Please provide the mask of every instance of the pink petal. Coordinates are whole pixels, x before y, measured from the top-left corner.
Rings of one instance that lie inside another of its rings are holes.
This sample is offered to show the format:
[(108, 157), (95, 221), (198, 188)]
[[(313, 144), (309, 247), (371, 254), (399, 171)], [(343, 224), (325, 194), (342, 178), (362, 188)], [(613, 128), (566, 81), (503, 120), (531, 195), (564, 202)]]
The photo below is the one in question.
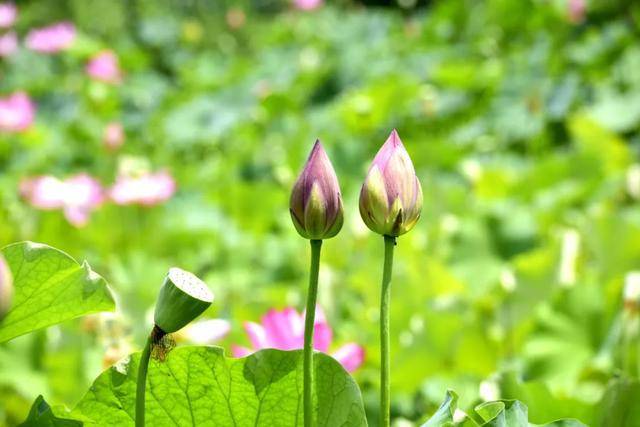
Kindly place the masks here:
[(0, 3), (0, 28), (6, 28), (11, 27), (14, 23), (17, 17), (17, 10), (16, 6), (12, 3)]
[(319, 7), (323, 4), (323, 0), (294, 0), (293, 3), (296, 8), (302, 10), (311, 10), (315, 9)]
[(363, 363), (365, 355), (364, 348), (355, 343), (347, 343), (334, 352), (332, 355), (337, 361), (341, 363), (344, 368), (349, 372), (353, 372)]
[[(324, 352), (327, 352), (330, 345), (332, 341), (332, 330), (327, 321), (326, 316), (323, 309), (317, 304), (314, 322), (314, 338), (313, 347), (317, 350)], [(303, 316), (304, 319), (304, 313)]]
[(89, 217), (89, 213), (87, 209), (83, 207), (77, 206), (68, 206), (64, 208), (64, 214), (66, 219), (74, 226), (79, 228), (85, 226), (88, 222)]
[(119, 83), (121, 80), (121, 72), (119, 66), (118, 58), (114, 52), (109, 50), (108, 50), (97, 53), (87, 64), (86, 71), (91, 78), (108, 83)]
[(16, 92), (6, 98), (0, 98), (0, 130), (10, 132), (18, 132), (26, 130), (31, 126), (34, 119), (35, 111), (35, 106), (25, 92)]
[(231, 328), (230, 322), (224, 319), (207, 319), (205, 320), (201, 320), (190, 324), (184, 329), (184, 334), (189, 341), (201, 345), (212, 344), (222, 339), (230, 332)]
[(27, 34), (25, 42), (27, 47), (32, 50), (44, 53), (54, 53), (67, 48), (71, 46), (76, 36), (76, 29), (72, 22), (61, 22), (45, 27), (33, 29)]
[(64, 183), (55, 177), (51, 176), (42, 176), (21, 181), (20, 187), (20, 193), (31, 205), (39, 209), (55, 209), (63, 207), (64, 203)]
[(84, 206), (91, 209), (100, 205), (103, 200), (103, 190), (100, 183), (87, 174), (82, 173), (69, 178), (64, 182), (66, 186), (65, 191), (65, 204), (73, 206)]
[(290, 350), (302, 347), (304, 330), (304, 326), (300, 324), (299, 316), (295, 309), (289, 307), (282, 311), (278, 311), (274, 309), (269, 310), (266, 315), (262, 317), (262, 323), (265, 329), (268, 339), (273, 347), (284, 350)]
[(125, 205), (132, 204), (138, 204), (147, 206), (154, 205), (167, 200), (174, 194), (176, 187), (175, 182), (166, 170), (154, 174), (148, 173), (136, 177), (128, 176), (119, 176), (109, 192), (110, 198), (117, 204)]
[(270, 343), (267, 337), (267, 334), (263, 326), (254, 322), (244, 322), (244, 328), (248, 335), (252, 345), (255, 350), (271, 347)]
[(316, 323), (314, 326), (314, 339), (313, 346), (315, 349), (326, 353), (332, 341), (332, 331), (329, 325), (325, 323)]
[(232, 345), (231, 348), (233, 356), (233, 357), (238, 358), (245, 357), (253, 353), (253, 351), (247, 347), (235, 345)]

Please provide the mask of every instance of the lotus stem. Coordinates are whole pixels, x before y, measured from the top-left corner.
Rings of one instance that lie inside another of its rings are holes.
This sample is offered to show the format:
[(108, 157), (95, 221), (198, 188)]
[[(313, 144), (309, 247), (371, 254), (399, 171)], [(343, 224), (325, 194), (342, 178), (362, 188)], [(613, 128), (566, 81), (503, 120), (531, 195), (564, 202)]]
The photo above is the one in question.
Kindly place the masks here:
[(396, 243), (396, 237), (385, 235), (384, 238), (385, 247), (380, 310), (380, 330), (381, 352), (381, 388), (380, 411), (380, 427), (390, 427), (390, 348), (389, 319), (390, 288), (393, 263), (393, 254)]
[(309, 283), (307, 298), (305, 318), (304, 347), (304, 362), (303, 366), (304, 372), (303, 392), (304, 416), (304, 427), (313, 427), (313, 367), (313, 336), (315, 320), (315, 315), (318, 287), (319, 265), (322, 240), (310, 240), (311, 250), (311, 257)]

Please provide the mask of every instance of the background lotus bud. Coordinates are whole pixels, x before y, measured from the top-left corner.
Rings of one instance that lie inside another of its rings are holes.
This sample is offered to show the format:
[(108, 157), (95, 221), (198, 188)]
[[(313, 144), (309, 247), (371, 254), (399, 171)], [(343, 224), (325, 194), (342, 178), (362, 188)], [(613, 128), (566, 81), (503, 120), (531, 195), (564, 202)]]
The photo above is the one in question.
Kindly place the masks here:
[(12, 275), (4, 258), (0, 254), (0, 321), (9, 310), (13, 293), (13, 284)]
[(308, 239), (317, 240), (331, 238), (339, 232), (343, 224), (343, 207), (338, 180), (332, 165), (319, 140), (317, 140), (305, 165), (293, 188), (290, 201), (290, 211), (293, 223), (301, 236)]
[(394, 129), (388, 139), (377, 153), (369, 170), (361, 190), (359, 207), (362, 219), (371, 230), (382, 235), (397, 237), (409, 231), (416, 223), (420, 216), (423, 199), (421, 185), (416, 176), (412, 162), (397, 133)]
[(177, 331), (196, 318), (210, 306), (213, 300), (213, 295), (205, 283), (191, 273), (179, 268), (171, 268), (168, 273), (162, 286), (159, 294), (155, 309), (154, 318), (154, 322), (164, 333), (172, 333)]

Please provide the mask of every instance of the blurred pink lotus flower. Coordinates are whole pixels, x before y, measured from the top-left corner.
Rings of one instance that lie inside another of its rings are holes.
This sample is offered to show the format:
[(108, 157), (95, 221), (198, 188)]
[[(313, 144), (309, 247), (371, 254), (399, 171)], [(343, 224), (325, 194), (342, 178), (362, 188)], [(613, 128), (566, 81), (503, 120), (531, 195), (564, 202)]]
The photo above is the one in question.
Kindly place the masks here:
[(187, 341), (199, 345), (210, 345), (216, 343), (227, 335), (231, 329), (231, 325), (229, 321), (224, 319), (206, 319), (193, 322), (174, 334), (177, 340)]
[(118, 83), (121, 81), (122, 75), (119, 65), (118, 58), (114, 52), (109, 50), (106, 50), (99, 53), (90, 59), (86, 66), (86, 72), (91, 78), (108, 83)]
[(302, 10), (311, 10), (315, 9), (319, 7), (323, 4), (324, 0), (293, 0), (293, 4), (295, 8)]
[(16, 92), (5, 98), (0, 98), (0, 131), (11, 132), (18, 132), (26, 130), (32, 125), (35, 114), (35, 106), (28, 96), (25, 92)]
[(116, 204), (123, 205), (136, 204), (148, 206), (158, 204), (167, 200), (173, 195), (176, 189), (175, 181), (169, 173), (165, 171), (154, 173), (147, 173), (137, 176), (119, 176), (109, 192), (110, 197)]
[(30, 49), (38, 52), (47, 53), (54, 53), (69, 48), (76, 38), (76, 30), (74, 24), (67, 21), (63, 21), (49, 26), (31, 30), (26, 37), (26, 46)]
[(122, 146), (124, 142), (125, 138), (124, 130), (122, 124), (118, 122), (111, 122), (105, 127), (103, 135), (103, 142), (106, 147), (111, 150), (115, 150)]
[[(284, 350), (302, 349), (304, 342), (304, 314), (300, 314), (293, 307), (288, 307), (280, 311), (271, 308), (262, 318), (262, 324), (251, 322), (245, 322), (244, 327), (250, 339), (253, 349), (241, 346), (233, 345), (232, 350), (234, 357), (244, 357), (258, 350), (266, 348), (274, 348)], [(360, 366), (364, 359), (364, 348), (355, 343), (347, 343), (330, 354), (340, 362), (347, 371), (352, 372)], [(321, 308), (317, 306), (314, 328), (314, 349), (327, 353), (333, 338), (332, 331)]]
[(575, 24), (578, 24), (584, 21), (586, 13), (586, 0), (568, 0), (567, 8), (567, 12), (569, 21)]
[(11, 55), (17, 51), (18, 47), (18, 39), (15, 31), (10, 31), (6, 33), (1, 35), (0, 36), (0, 57), (7, 57)]
[(102, 186), (93, 178), (87, 174), (81, 173), (65, 180), (61, 180), (53, 176), (40, 176), (23, 181), (20, 186), (21, 195), (33, 206), (39, 209), (46, 210), (63, 209), (65, 217), (71, 224), (77, 227), (81, 227), (87, 224), (91, 212), (101, 205), (104, 199)]
[(14, 3), (0, 3), (0, 28), (9, 28), (14, 24), (17, 17), (17, 9)]

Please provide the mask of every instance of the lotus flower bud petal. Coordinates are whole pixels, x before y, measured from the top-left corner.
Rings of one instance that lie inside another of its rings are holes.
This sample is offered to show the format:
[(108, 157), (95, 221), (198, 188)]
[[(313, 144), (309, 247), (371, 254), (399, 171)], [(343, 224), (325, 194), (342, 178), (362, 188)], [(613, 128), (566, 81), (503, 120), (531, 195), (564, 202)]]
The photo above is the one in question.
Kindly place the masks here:
[(0, 254), (0, 321), (9, 310), (11, 303), (13, 292), (13, 284), (12, 275), (4, 258)]
[(293, 187), (290, 200), (290, 212), (295, 228), (302, 237), (315, 240), (330, 238), (336, 235), (341, 229), (343, 222), (343, 207), (338, 180), (330, 161), (319, 140), (315, 144), (304, 168)]
[(359, 207), (362, 218), (366, 225), (373, 231), (379, 234), (397, 237), (411, 230), (420, 217), (423, 199), (422, 190), (411, 160), (395, 129), (376, 155), (368, 172), (361, 190)]
[(162, 286), (159, 294), (155, 309), (154, 318), (154, 324), (166, 333), (172, 333), (177, 331), (185, 326), (197, 317), (209, 307), (213, 300), (213, 295), (205, 283), (189, 272), (178, 268), (171, 268), (168, 273)]

